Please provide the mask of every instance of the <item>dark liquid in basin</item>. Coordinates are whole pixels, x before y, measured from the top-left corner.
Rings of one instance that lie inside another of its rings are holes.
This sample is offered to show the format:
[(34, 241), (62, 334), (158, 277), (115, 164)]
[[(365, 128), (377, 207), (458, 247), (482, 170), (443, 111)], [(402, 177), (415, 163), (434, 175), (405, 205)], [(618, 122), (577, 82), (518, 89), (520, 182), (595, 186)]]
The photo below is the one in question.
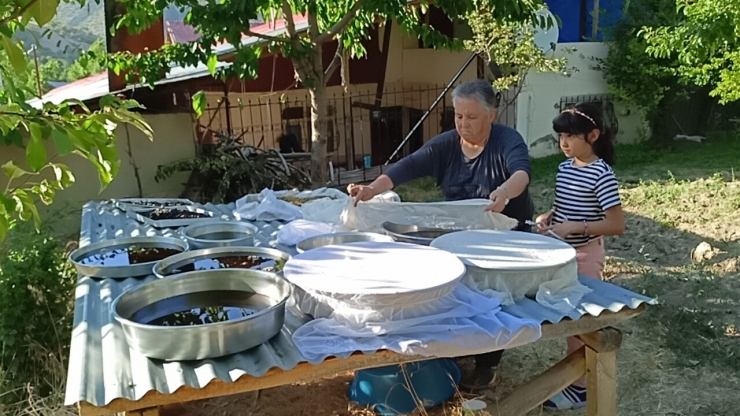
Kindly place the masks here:
[(182, 252), (181, 250), (165, 248), (149, 247), (151, 248), (133, 247), (112, 250), (104, 253), (92, 254), (80, 260), (81, 264), (107, 266), (121, 266), (145, 263), (158, 261)]
[(222, 231), (220, 232), (214, 232), (195, 236), (193, 237), (197, 239), (208, 240), (231, 240), (243, 238), (250, 236), (245, 232)]
[(419, 231), (404, 233), (405, 236), (423, 238), (435, 238), (454, 231), (449, 230), (434, 230), (432, 231)]
[(167, 208), (161, 208), (150, 212), (141, 214), (142, 215), (149, 218), (153, 220), (182, 219), (210, 218), (210, 215), (204, 213), (188, 211), (189, 210), (182, 210)]
[(223, 322), (243, 318), (270, 307), (275, 303), (271, 298), (263, 295), (239, 291), (220, 290), (216, 291), (207, 291), (173, 297), (152, 304), (136, 312), (130, 319), (136, 322), (158, 326), (191, 326)]

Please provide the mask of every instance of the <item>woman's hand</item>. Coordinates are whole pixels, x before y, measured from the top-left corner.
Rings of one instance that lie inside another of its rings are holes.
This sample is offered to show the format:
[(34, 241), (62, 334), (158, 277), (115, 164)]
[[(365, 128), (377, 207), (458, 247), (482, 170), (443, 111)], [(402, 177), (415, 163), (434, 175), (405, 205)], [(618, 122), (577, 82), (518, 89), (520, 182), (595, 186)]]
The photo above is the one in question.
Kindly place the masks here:
[(362, 185), (348, 184), (347, 190), (349, 195), (354, 198), (354, 206), (357, 206), (358, 202), (363, 201), (367, 201), (371, 199), (379, 193), (372, 185)]
[(540, 215), (536, 217), (535, 224), (536, 222), (537, 231), (544, 234), (547, 233), (546, 229), (550, 226), (552, 219), (553, 215), (553, 211), (551, 210), (547, 212)]
[(483, 210), (489, 212), (494, 212), (499, 213), (503, 211), (507, 203), (508, 196), (505, 188), (500, 187), (495, 190), (490, 194), (489, 198), (491, 199), (492, 203)]

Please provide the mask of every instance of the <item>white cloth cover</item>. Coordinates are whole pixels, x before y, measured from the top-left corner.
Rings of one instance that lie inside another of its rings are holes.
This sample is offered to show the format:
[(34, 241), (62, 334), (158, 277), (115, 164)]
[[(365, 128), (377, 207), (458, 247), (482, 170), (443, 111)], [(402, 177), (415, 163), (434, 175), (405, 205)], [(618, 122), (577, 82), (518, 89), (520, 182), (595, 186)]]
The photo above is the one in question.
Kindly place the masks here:
[(383, 232), (382, 224), (387, 221), (400, 224), (411, 224), (424, 227), (451, 229), (488, 229), (509, 230), (516, 227), (517, 221), (499, 213), (484, 212), (484, 208), (490, 204), (490, 200), (482, 199), (475, 199), (458, 201), (423, 203), (390, 202), (375, 199), (359, 203), (356, 208), (350, 199), (346, 205), (341, 218), (343, 225), (350, 229), (375, 232)]
[[(433, 248), (400, 242), (357, 242), (321, 247), (293, 256), (286, 264), (283, 270), (285, 278), (310, 296), (316, 295), (336, 303), (330, 306), (336, 314), (341, 308), (336, 307), (339, 302), (345, 305), (345, 309), (349, 314), (355, 309), (377, 309), (385, 307), (404, 307), (428, 302), (450, 293), (465, 272), (465, 267), (455, 255)], [(313, 315), (312, 311), (303, 311)]]
[(371, 352), (381, 349), (387, 349), (403, 354), (442, 357), (455, 357), (511, 348), (536, 341), (541, 335), (541, 327), (537, 321), (517, 318), (501, 311), (498, 299), (486, 297), (458, 283), (452, 293), (424, 305), (408, 308), (399, 305), (390, 320), (370, 320), (360, 326), (348, 325), (336, 313), (324, 318), (315, 319), (298, 328), (293, 335), (293, 340), (300, 351), (307, 360), (314, 362), (327, 355), (347, 355), (356, 351)]
[(462, 281), (466, 286), (498, 299), (505, 305), (511, 304), (527, 295), (534, 295), (539, 303), (567, 313), (573, 309), (584, 295), (590, 292), (588, 288), (578, 282), (576, 256), (576, 250), (567, 243), (553, 238), (531, 233), (512, 231), (472, 230), (452, 233), (441, 236), (432, 241), (431, 246), (457, 255), (466, 266), (467, 271)]
[[(343, 193), (343, 197), (330, 198), (324, 198), (310, 201), (302, 205), (301, 209), (303, 213), (303, 219), (339, 225), (342, 224), (341, 216), (349, 200), (353, 200)], [(387, 191), (376, 196), (371, 200), (374, 202), (400, 202), (400, 198), (394, 191)]]

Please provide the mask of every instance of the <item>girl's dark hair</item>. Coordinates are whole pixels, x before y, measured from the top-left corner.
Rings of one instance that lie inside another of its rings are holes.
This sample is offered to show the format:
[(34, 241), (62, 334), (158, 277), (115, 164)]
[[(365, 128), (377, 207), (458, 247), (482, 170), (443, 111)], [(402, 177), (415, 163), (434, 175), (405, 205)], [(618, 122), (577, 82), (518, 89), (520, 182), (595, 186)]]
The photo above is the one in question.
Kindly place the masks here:
[(600, 134), (597, 140), (592, 145), (595, 154), (611, 166), (615, 161), (615, 153), (613, 141), (613, 135), (610, 129), (605, 125), (600, 104), (598, 103), (582, 103), (570, 108), (576, 111), (564, 111), (553, 120), (553, 128), (555, 132), (559, 134), (584, 135), (584, 141), (588, 134), (595, 129), (599, 130)]

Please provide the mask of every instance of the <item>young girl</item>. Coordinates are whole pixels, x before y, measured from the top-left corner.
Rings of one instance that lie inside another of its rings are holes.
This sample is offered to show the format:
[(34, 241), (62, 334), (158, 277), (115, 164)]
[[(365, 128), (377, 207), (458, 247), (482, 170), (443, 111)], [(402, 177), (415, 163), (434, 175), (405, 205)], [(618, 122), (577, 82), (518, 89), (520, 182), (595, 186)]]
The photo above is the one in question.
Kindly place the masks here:
[[(620, 235), (624, 232), (625, 224), (616, 177), (610, 166), (614, 161), (614, 148), (609, 131), (605, 128), (600, 109), (592, 104), (580, 104), (564, 111), (553, 120), (553, 128), (559, 135), (560, 147), (568, 159), (559, 165), (556, 179), (554, 209), (537, 217), (538, 230), (545, 235), (555, 234), (576, 248), (578, 273), (600, 280), (605, 258), (603, 236)], [(582, 378), (543, 404), (545, 408), (554, 410), (580, 408), (586, 405), (585, 379)], [(583, 344), (576, 338), (571, 336), (568, 340), (568, 354), (577, 351)]]

